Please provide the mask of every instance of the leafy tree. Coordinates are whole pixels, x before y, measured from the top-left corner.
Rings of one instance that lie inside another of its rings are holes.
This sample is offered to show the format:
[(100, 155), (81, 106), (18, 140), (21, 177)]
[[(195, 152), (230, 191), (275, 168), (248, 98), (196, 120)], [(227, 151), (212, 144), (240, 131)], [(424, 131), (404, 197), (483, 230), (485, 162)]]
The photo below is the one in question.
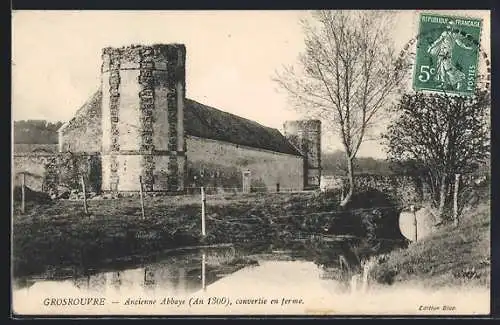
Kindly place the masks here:
[(417, 93), (404, 95), (394, 109), (395, 118), (383, 137), (388, 148), (389, 159), (399, 162), (405, 162), (406, 167), (423, 177), (424, 181), (429, 185), (434, 203), (438, 208), (442, 217), (454, 178), (455, 174), (462, 174), (475, 171), (482, 162), (489, 157), (490, 146), (489, 135), (489, 118), (490, 96), (489, 92), (479, 89), (474, 97), (451, 96), (444, 94), (433, 94)]
[(391, 14), (381, 11), (324, 11), (315, 11), (311, 18), (302, 21), (305, 35), (305, 52), (300, 55), (299, 64), (302, 71), (295, 72), (293, 67), (285, 67), (283, 72), (278, 72), (275, 81), (287, 92), (297, 108), (306, 110), (308, 114), (319, 118), (334, 130), (338, 130), (345, 154), (349, 183), (347, 194), (341, 205), (346, 206), (354, 192), (354, 162), (359, 148), (369, 132), (380, 112), (385, 108), (393, 93), (397, 91), (407, 71), (391, 45), (390, 31), (392, 27)]

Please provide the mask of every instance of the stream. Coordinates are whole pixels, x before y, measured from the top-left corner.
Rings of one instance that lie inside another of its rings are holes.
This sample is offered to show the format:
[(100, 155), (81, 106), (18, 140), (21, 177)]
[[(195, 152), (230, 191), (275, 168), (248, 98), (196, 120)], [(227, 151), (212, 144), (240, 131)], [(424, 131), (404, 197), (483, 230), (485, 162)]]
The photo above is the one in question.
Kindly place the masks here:
[[(75, 315), (98, 314), (143, 315), (236, 314), (310, 314), (315, 315), (348, 314), (413, 314), (417, 313), (445, 314), (456, 313), (458, 307), (462, 310), (471, 309), (471, 301), (483, 301), (489, 298), (489, 293), (471, 291), (466, 299), (460, 302), (460, 293), (451, 289), (431, 293), (414, 286), (402, 286), (380, 287), (369, 285), (367, 273), (343, 278), (340, 274), (343, 270), (336, 268), (326, 268), (313, 261), (311, 255), (304, 251), (284, 250), (272, 250), (250, 254), (231, 246), (215, 248), (191, 249), (160, 258), (155, 262), (119, 269), (89, 270), (84, 274), (54, 278), (46, 277), (15, 279), (13, 283), (13, 308), (15, 312), (25, 314), (60, 314)], [(448, 311), (442, 307), (450, 301), (451, 296), (453, 301)], [(432, 310), (431, 306), (439, 306), (439, 310)], [(424, 311), (420, 310), (421, 306), (430, 308)], [(483, 307), (487, 304), (479, 304), (475, 307)]]

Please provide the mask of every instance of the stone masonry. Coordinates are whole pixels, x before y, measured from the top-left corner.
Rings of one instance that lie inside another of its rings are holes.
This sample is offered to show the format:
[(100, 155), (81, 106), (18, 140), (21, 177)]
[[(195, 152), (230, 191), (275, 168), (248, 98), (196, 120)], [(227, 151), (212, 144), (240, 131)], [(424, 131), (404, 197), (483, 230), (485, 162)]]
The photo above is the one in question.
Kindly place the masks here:
[(146, 46), (130, 46), (119, 48), (104, 48), (102, 55), (102, 155), (103, 191), (139, 191), (141, 177), (144, 191), (161, 191), (174, 192), (182, 190), (185, 167), (184, 135), (183, 126), (183, 113), (185, 97), (185, 46), (177, 44)]
[(304, 177), (304, 189), (319, 189), (321, 176), (321, 120), (299, 120), (297, 121), (288, 121), (284, 123), (284, 133), (289, 142), (293, 144), (302, 154), (304, 158), (304, 169), (303, 173)]

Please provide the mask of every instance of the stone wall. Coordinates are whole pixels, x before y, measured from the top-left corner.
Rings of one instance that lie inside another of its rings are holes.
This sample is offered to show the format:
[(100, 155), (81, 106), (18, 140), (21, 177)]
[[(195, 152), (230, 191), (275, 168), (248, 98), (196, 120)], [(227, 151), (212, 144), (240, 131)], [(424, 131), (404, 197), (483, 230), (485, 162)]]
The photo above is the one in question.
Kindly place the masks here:
[[(413, 177), (401, 175), (373, 175), (367, 174), (365, 175), (355, 175), (355, 183), (358, 190), (375, 189), (388, 194), (399, 204), (406, 207), (412, 204), (421, 204), (426, 194), (421, 181)], [(340, 190), (343, 185), (347, 183), (347, 178), (340, 176), (330, 176), (326, 177), (322, 177), (321, 189), (324, 191), (330, 191)]]
[(17, 186), (21, 185), (21, 173), (25, 173), (25, 182), (26, 186), (35, 191), (43, 191), (45, 188), (45, 181), (47, 166), (52, 163), (57, 159), (57, 154), (31, 153), (20, 153), (18, 154), (14, 154), (13, 158), (12, 173), (12, 181), (13, 185)]
[(404, 206), (408, 206), (414, 204), (420, 204), (423, 199), (423, 189), (421, 181), (411, 176), (396, 175), (392, 176), (372, 175), (357, 175), (355, 181), (358, 187), (363, 188), (372, 188), (390, 194), (393, 198), (397, 199), (398, 203)]
[(326, 175), (322, 175), (320, 181), (320, 190), (324, 192), (330, 191), (339, 190), (342, 188), (343, 182), (343, 178), (336, 176)]
[(54, 153), (58, 152), (58, 144), (26, 144), (14, 143), (13, 146), (13, 152), (16, 153)]
[(281, 191), (296, 191), (303, 190), (303, 161), (302, 157), (243, 146), (225, 142), (188, 136), (186, 140), (187, 148), (187, 159), (186, 188), (201, 186), (202, 182), (206, 186), (220, 190), (231, 191), (242, 191), (242, 171), (250, 170), (251, 175), (251, 191), (275, 191), (278, 183)]
[(13, 158), (12, 177), (13, 185), (17, 186), (21, 185), (21, 174), (25, 173), (25, 185), (34, 191), (45, 192), (50, 194), (59, 195), (61, 191), (75, 189), (81, 190), (80, 176), (83, 175), (88, 192), (100, 193), (101, 183), (101, 159), (99, 154), (84, 154), (62, 153), (51, 154), (29, 153), (25, 154), (15, 154)]

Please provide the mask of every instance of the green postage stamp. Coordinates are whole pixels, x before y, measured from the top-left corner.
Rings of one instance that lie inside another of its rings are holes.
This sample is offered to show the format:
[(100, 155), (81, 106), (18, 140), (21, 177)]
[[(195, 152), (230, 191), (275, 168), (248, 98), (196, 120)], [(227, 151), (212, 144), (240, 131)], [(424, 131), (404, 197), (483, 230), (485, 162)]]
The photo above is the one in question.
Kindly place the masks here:
[(482, 23), (482, 19), (445, 16), (432, 14), (421, 14), (413, 81), (413, 86), (416, 91), (424, 90), (464, 95), (471, 95), (475, 92), (478, 67), (479, 48)]

